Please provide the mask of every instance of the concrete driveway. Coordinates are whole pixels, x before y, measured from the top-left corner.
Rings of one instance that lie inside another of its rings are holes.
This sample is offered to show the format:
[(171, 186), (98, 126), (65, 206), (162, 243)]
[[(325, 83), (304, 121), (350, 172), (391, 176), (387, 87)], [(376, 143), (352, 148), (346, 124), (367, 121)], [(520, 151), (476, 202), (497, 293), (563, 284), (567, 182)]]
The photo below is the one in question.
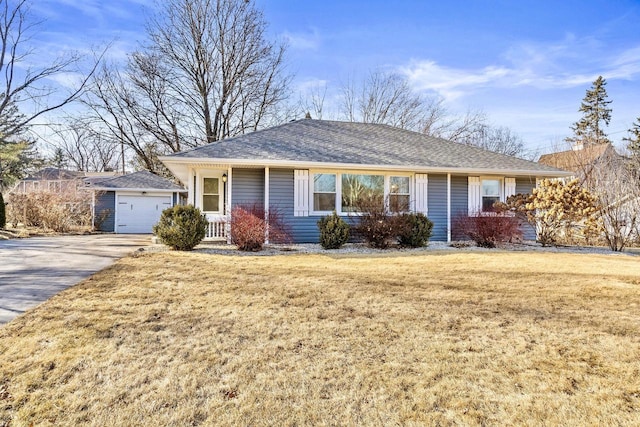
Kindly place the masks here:
[(41, 303), (62, 290), (79, 282), (96, 272), (110, 265), (118, 259), (134, 251), (151, 243), (151, 235), (120, 235), (104, 234), (96, 235), (42, 237), (22, 239), (0, 240), (0, 325), (4, 324), (25, 311)]

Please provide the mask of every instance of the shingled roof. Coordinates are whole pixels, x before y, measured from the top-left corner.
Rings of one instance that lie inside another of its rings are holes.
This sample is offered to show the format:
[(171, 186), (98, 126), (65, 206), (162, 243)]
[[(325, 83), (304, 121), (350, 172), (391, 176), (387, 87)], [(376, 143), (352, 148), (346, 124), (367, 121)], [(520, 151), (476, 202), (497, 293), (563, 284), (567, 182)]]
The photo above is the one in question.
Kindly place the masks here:
[(120, 189), (133, 189), (156, 190), (162, 190), (183, 191), (185, 189), (164, 178), (147, 171), (141, 171), (124, 175), (99, 181), (95, 181), (91, 184), (93, 188), (102, 189), (111, 189), (115, 190)]
[(272, 161), (335, 164), (394, 167), (413, 167), (417, 169), (503, 170), (537, 172), (558, 172), (555, 168), (537, 163), (488, 151), (480, 148), (461, 144), (386, 125), (304, 119), (217, 142), (161, 158), (168, 163), (175, 163), (184, 160), (188, 162), (197, 159), (214, 159), (231, 162), (241, 160)]
[(539, 163), (572, 172), (582, 171), (586, 167), (594, 165), (599, 159), (606, 155), (614, 156), (618, 156), (615, 150), (611, 144), (598, 144), (596, 145), (590, 145), (583, 148), (563, 151), (542, 155), (539, 160)]

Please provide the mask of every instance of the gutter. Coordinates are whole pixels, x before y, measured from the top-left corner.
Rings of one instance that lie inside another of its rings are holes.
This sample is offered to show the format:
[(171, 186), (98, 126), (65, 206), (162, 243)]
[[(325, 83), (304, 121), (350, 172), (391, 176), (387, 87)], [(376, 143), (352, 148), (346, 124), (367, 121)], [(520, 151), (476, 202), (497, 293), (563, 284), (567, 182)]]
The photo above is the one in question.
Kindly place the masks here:
[(369, 170), (392, 170), (408, 172), (425, 173), (477, 174), (482, 175), (496, 174), (522, 176), (551, 177), (568, 177), (574, 174), (563, 170), (551, 171), (519, 169), (473, 168), (447, 167), (428, 167), (416, 165), (368, 165), (348, 163), (341, 163), (281, 160), (239, 159), (205, 158), (178, 158), (170, 156), (161, 156), (159, 160), (168, 165), (191, 165), (195, 164), (210, 165), (222, 164), (232, 166), (243, 166), (276, 167), (299, 169), (346, 169)]

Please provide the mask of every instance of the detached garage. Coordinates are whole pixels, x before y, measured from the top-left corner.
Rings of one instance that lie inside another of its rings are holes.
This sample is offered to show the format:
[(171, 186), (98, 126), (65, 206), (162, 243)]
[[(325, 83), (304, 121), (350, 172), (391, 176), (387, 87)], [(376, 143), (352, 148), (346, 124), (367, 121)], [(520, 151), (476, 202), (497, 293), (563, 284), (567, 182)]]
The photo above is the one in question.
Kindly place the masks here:
[(157, 223), (163, 210), (180, 203), (180, 196), (187, 192), (181, 187), (166, 179), (146, 171), (141, 171), (113, 178), (90, 183), (90, 187), (94, 192), (94, 226), (97, 230), (122, 234), (146, 234), (152, 232), (152, 226)]

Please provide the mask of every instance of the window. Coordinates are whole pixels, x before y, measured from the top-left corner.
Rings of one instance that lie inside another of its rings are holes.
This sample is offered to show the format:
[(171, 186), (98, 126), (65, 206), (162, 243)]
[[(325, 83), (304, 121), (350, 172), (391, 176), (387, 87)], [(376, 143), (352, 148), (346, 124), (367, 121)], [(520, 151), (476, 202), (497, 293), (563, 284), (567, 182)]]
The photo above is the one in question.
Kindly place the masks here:
[(49, 191), (54, 192), (60, 192), (61, 190), (61, 182), (59, 181), (51, 181), (48, 183), (49, 189)]
[(341, 185), (342, 183), (342, 212), (358, 212), (358, 200), (363, 197), (368, 198), (380, 197), (381, 201), (384, 199), (384, 175), (342, 174)]
[(316, 211), (333, 211), (336, 207), (336, 174), (326, 174), (314, 174), (313, 177), (314, 181), (313, 186), (313, 209)]
[(490, 212), (494, 210), (493, 207), (493, 203), (500, 201), (500, 196), (501, 180), (497, 179), (482, 179), (481, 190), (482, 212)]
[(393, 212), (404, 212), (409, 211), (410, 199), (410, 179), (406, 176), (390, 176), (389, 199), (389, 209)]
[(220, 212), (220, 203), (219, 178), (203, 178), (203, 198), (202, 203), (203, 211), (208, 212)]

